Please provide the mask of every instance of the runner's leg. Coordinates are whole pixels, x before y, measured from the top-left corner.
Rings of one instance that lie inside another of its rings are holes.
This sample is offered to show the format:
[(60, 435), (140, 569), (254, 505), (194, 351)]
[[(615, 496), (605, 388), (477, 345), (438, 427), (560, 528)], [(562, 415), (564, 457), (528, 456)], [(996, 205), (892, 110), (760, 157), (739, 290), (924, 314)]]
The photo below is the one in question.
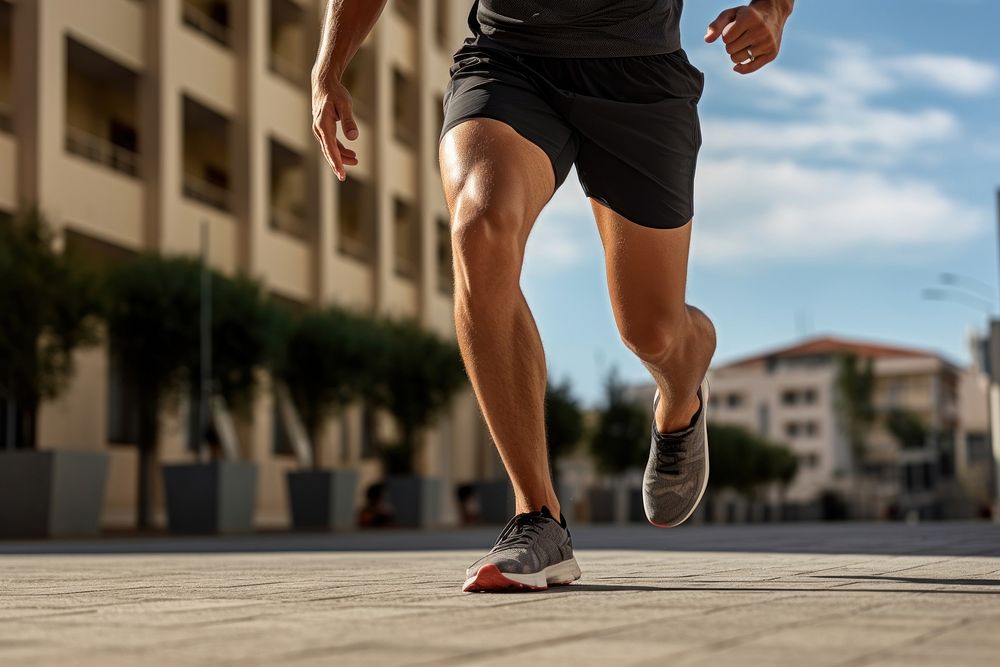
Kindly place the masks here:
[(541, 338), (519, 283), (525, 246), (536, 217), (553, 194), (555, 176), (547, 153), (503, 122), (488, 118), (470, 118), (452, 127), (442, 138), (439, 149), (440, 172), (451, 217), (455, 280), (454, 312), (459, 346), (481, 410), (514, 486), (517, 512), (537, 511), (546, 504), (556, 518), (561, 514), (552, 483), (544, 431), (544, 399), (547, 373)]

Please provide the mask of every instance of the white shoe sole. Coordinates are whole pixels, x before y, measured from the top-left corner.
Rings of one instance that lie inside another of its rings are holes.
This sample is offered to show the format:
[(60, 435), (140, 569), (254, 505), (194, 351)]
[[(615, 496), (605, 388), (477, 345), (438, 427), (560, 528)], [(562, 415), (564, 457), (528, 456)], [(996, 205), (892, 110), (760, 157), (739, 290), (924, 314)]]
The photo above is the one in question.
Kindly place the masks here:
[[(703, 416), (702, 423), (703, 454), (705, 465), (705, 473), (701, 487), (696, 500), (687, 514), (677, 521), (670, 524), (658, 524), (648, 519), (648, 511), (647, 514), (647, 519), (652, 525), (662, 528), (670, 528), (675, 527), (683, 523), (692, 515), (699, 505), (706, 490), (709, 477), (709, 458), (707, 428), (710, 386), (706, 375), (701, 385), (702, 401), (705, 412)], [(654, 392), (654, 406), (658, 393), (658, 386)]]
[(518, 574), (501, 572), (496, 565), (486, 564), (480, 567), (476, 574), (466, 580), (463, 586), (463, 590), (468, 592), (479, 591), (521, 589), (544, 590), (550, 585), (565, 585), (577, 580), (581, 577), (581, 571), (574, 557), (547, 567), (539, 572), (527, 574)]

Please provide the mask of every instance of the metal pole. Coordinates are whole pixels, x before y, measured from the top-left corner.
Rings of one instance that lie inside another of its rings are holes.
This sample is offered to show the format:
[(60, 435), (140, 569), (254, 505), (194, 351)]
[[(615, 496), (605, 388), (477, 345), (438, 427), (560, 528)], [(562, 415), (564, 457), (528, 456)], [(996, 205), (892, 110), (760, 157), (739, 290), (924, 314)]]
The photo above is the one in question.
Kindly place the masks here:
[(208, 419), (210, 406), (211, 360), (211, 279), (208, 263), (209, 241), (209, 229), (207, 221), (203, 221), (201, 228), (201, 279), (200, 302), (200, 389), (198, 437), (197, 446), (199, 459), (204, 460), (204, 446), (205, 438), (208, 428)]

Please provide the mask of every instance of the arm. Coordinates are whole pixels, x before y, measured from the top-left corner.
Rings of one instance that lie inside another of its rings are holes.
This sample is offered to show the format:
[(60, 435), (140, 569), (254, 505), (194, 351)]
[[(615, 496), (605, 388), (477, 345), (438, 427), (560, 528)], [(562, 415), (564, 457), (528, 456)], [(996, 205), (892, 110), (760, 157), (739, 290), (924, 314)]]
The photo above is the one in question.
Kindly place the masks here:
[(350, 94), (340, 81), (348, 64), (374, 26), (384, 7), (386, 0), (328, 0), (318, 54), (311, 75), (313, 124), (313, 132), (320, 144), (326, 158), (342, 182), (347, 177), (343, 165), (354, 165), (358, 163), (355, 152), (343, 146), (337, 136), (337, 122), (340, 121), (345, 137), (353, 141), (358, 137), (358, 128), (352, 116), (352, 100)]
[(757, 70), (775, 59), (779, 52), (784, 25), (792, 11), (794, 0), (752, 0), (748, 5), (725, 10), (709, 26), (704, 40), (710, 43), (716, 41), (721, 34), (727, 52), (735, 64), (734, 71), (741, 74), (748, 74)]

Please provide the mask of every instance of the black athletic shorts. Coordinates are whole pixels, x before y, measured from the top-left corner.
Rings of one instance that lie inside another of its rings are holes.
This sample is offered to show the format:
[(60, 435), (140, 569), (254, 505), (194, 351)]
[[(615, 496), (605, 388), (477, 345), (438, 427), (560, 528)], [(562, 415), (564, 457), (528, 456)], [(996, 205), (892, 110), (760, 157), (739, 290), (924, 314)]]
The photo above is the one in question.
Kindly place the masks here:
[(701, 136), (697, 107), (704, 85), (704, 74), (689, 62), (683, 50), (663, 54), (605, 58), (543, 57), (473, 44), (470, 37), (453, 55), (450, 78), (444, 97), (444, 121), (439, 140), (454, 126), (467, 118), (484, 117), (500, 120), (542, 149), (550, 159), (558, 189), (574, 163), (584, 192), (632, 222), (651, 228), (677, 228), (693, 218), (693, 183)]

